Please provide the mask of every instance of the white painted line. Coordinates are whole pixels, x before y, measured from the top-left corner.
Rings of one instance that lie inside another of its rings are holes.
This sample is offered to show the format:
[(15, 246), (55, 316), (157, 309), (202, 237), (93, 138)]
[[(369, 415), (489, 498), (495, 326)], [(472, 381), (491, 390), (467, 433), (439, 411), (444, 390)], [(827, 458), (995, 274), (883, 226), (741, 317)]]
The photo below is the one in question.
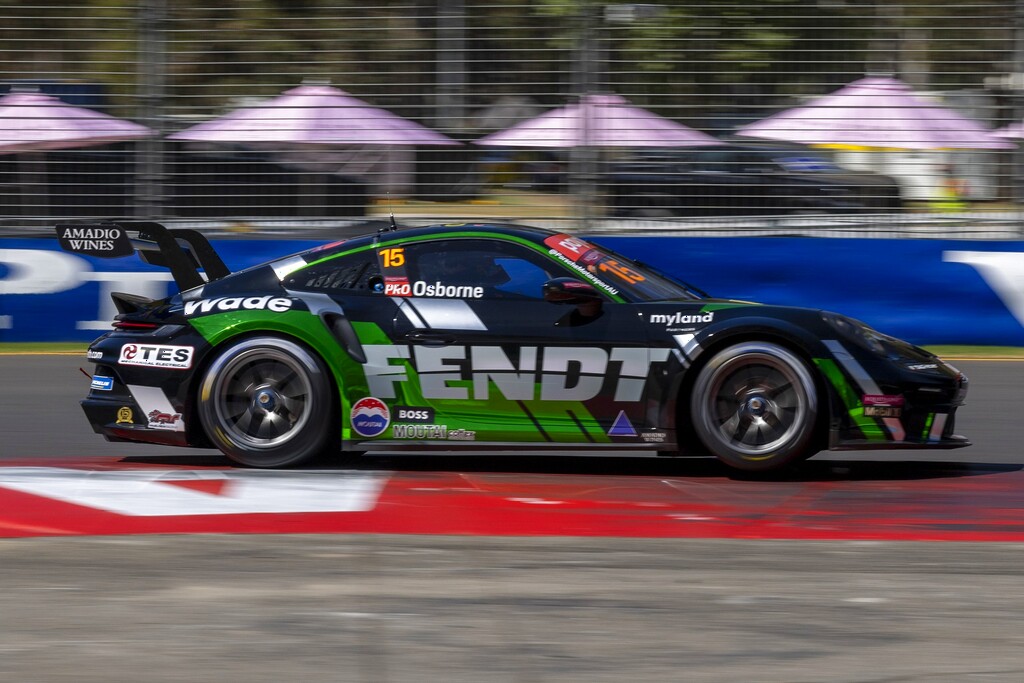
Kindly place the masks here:
[(129, 516), (148, 517), (276, 513), (360, 512), (372, 510), (388, 479), (386, 474), (362, 472), (243, 472), (207, 470), (154, 470), (90, 471), (51, 467), (0, 467), (0, 487), (52, 499)]

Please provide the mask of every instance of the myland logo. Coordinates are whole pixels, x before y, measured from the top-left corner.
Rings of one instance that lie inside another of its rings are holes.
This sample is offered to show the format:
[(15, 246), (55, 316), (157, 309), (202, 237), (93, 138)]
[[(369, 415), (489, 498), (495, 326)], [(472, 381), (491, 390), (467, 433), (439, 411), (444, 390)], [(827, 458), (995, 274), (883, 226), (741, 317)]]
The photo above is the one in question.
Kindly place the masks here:
[(662, 324), (668, 326), (673, 326), (686, 324), (705, 323), (713, 322), (714, 312), (690, 314), (685, 314), (681, 312), (676, 312), (671, 314), (651, 314), (649, 322), (653, 324)]

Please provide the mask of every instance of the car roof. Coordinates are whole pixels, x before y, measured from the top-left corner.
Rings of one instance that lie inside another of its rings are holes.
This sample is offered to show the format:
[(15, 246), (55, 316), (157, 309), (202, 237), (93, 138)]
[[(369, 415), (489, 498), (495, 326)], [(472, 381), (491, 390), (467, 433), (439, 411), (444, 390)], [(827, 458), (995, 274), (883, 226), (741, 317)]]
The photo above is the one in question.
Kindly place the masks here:
[(427, 236), (442, 238), (446, 235), (462, 234), (470, 232), (497, 237), (516, 237), (539, 243), (551, 236), (560, 233), (537, 227), (515, 224), (468, 222), (464, 223), (448, 223), (406, 228), (400, 227), (394, 230), (386, 230), (349, 239), (326, 246), (318, 247), (310, 251), (320, 251), (318, 255), (329, 256), (335, 253), (349, 251), (372, 244), (375, 240), (390, 241), (396, 238), (413, 238)]

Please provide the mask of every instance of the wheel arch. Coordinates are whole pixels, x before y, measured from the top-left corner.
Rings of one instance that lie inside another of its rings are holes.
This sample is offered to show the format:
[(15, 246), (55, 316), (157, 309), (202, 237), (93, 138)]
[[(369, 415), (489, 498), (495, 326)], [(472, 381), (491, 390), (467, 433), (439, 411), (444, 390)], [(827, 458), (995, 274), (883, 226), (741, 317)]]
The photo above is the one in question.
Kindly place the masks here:
[(204, 378), (210, 366), (227, 347), (252, 338), (268, 337), (285, 340), (296, 344), (321, 361), (329, 370), (327, 378), (336, 401), (337, 410), (335, 417), (339, 441), (341, 437), (341, 418), (344, 398), (339, 370), (332, 361), (317, 349), (316, 345), (303, 335), (280, 329), (244, 329), (234, 334), (218, 339), (216, 344), (210, 347), (192, 373), (187, 390), (187, 395), (190, 399), (188, 406), (188, 438), (190, 442), (196, 441), (196, 445), (202, 445), (212, 448), (216, 447), (204, 428), (199, 415), (199, 407), (201, 400), (199, 393)]
[(814, 444), (820, 451), (828, 448), (836, 411), (840, 409), (839, 398), (815, 361), (815, 349), (823, 349), (818, 339), (799, 326), (787, 321), (770, 318), (746, 318), (736, 323), (710, 326), (697, 334), (694, 339), (700, 351), (683, 373), (678, 376), (668, 394), (671, 398), (665, 418), (675, 427), (680, 450), (689, 449), (704, 450), (694, 430), (690, 414), (690, 396), (700, 372), (719, 351), (739, 343), (757, 341), (774, 343), (797, 355), (806, 365), (814, 381), (819, 401), (819, 408), (815, 429)]

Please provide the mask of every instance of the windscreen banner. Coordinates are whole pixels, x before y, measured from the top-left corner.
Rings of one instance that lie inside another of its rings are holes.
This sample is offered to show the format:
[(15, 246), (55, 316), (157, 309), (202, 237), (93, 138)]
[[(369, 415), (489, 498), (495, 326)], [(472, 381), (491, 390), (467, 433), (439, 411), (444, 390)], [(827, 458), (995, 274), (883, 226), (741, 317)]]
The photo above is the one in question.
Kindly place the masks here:
[[(1024, 346), (1024, 241), (898, 240), (894, 239), (635, 237), (601, 235), (591, 241), (655, 267), (717, 297), (832, 310), (862, 320), (882, 332), (924, 345), (957, 344)], [(90, 341), (109, 329), (116, 313), (109, 293), (126, 292), (157, 299), (174, 293), (174, 284), (167, 269), (144, 264), (135, 256), (113, 259), (64, 253), (54, 239), (0, 239), (0, 342), (57, 342)], [(228, 267), (237, 270), (318, 245), (322, 242), (290, 240), (229, 240), (213, 242)]]

